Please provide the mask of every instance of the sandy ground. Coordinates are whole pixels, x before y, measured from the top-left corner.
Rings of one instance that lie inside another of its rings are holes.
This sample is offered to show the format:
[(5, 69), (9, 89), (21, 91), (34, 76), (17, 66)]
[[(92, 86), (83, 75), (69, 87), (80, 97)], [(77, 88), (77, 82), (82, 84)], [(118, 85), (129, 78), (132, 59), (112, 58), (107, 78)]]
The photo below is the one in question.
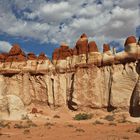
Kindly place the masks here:
[[(106, 122), (105, 120), (104, 122), (100, 121), (95, 121), (95, 119), (77, 121), (72, 118), (73, 114), (71, 115), (68, 113), (49, 112), (51, 113), (47, 115), (49, 116), (48, 117), (44, 117), (39, 115), (35, 116), (36, 115), (31, 115), (32, 121), (27, 120), (17, 121), (4, 121), (4, 124), (9, 124), (4, 127), (0, 127), (0, 140), (52, 140), (140, 140), (140, 134), (135, 132), (136, 128), (140, 126), (139, 119), (137, 123), (127, 122), (119, 123), (112, 121)], [(56, 114), (54, 113), (59, 114), (58, 117), (52, 117)], [(21, 126), (21, 128), (17, 128), (17, 126)], [(14, 125), (17, 124), (19, 125)]]

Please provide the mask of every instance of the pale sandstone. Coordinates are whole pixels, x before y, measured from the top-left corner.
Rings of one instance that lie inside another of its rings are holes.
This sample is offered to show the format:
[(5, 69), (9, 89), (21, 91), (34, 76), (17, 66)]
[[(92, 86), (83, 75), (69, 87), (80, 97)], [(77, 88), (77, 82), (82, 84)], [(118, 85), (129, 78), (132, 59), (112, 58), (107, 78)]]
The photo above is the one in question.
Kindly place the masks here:
[[(127, 44), (124, 51), (117, 53), (113, 53), (109, 50), (107, 50), (103, 53), (97, 52), (88, 52), (87, 48), (88, 46), (88, 41), (86, 35), (83, 35), (77, 44), (80, 50), (78, 54), (76, 49), (73, 54), (69, 54), (68, 47), (61, 46), (61, 51), (62, 56), (52, 62), (48, 59), (35, 59), (19, 62), (12, 61), (10, 62), (1, 62), (0, 65), (0, 118), (20, 118), (23, 113), (30, 111), (25, 109), (33, 104), (34, 106), (38, 104), (43, 106), (56, 108), (59, 107), (64, 107), (73, 110), (81, 110), (84, 108), (92, 108), (90, 109), (98, 108), (102, 109), (103, 108), (113, 108), (120, 108), (127, 109), (127, 111), (132, 108), (134, 109), (139, 107), (140, 103), (139, 95), (140, 86), (139, 73), (140, 69), (139, 65), (140, 53), (140, 46), (135, 43)], [(64, 50), (68, 53), (67, 57), (62, 50)]]

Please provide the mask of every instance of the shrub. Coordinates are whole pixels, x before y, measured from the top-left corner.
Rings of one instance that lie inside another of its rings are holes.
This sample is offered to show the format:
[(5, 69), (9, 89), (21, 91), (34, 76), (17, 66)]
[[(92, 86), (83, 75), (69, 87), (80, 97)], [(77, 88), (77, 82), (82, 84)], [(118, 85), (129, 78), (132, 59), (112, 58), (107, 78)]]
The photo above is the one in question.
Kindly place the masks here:
[(130, 138), (128, 136), (124, 136), (121, 138), (126, 139), (128, 140)]
[(26, 122), (28, 127), (37, 127), (37, 125), (30, 120), (29, 120)]
[(53, 118), (60, 118), (60, 116), (58, 115), (54, 115)]
[(25, 134), (29, 134), (30, 132), (30, 130), (29, 129), (25, 129), (23, 133)]
[(117, 122), (122, 123), (126, 123), (130, 121), (127, 121), (125, 116), (123, 115), (122, 114), (122, 119)]
[(67, 127), (75, 127), (71, 124), (68, 124)]
[(26, 128), (37, 127), (37, 125), (30, 120), (28, 120), (28, 122), (27, 120), (25, 124), (22, 124), (22, 121), (20, 124), (16, 124), (15, 123), (14, 128), (23, 129), (21, 128), (25, 129)]
[(92, 118), (92, 114), (80, 113), (78, 114), (76, 114), (74, 118), (74, 120), (87, 120)]
[(17, 129), (26, 128), (21, 124), (14, 124), (14, 128), (19, 128)]
[(75, 132), (84, 132), (86, 131), (80, 128), (75, 130), (77, 131)]
[(29, 116), (26, 114), (27, 115), (22, 115), (21, 118), (23, 120), (29, 120)]
[(114, 119), (113, 115), (107, 115), (104, 119), (108, 121), (114, 121), (115, 117)]
[(105, 124), (103, 122), (96, 120), (93, 124), (93, 125), (100, 124)]
[(34, 114), (38, 113), (38, 112), (37, 108), (32, 108), (32, 109), (31, 113)]
[(112, 122), (110, 122), (109, 125), (113, 126), (117, 126), (117, 124)]
[(140, 126), (136, 128), (135, 132), (140, 134)]
[(6, 128), (4, 127), (10, 128), (10, 123), (8, 122), (0, 121), (0, 128)]
[(49, 122), (48, 122), (43, 125), (47, 126), (54, 126), (54, 124)]

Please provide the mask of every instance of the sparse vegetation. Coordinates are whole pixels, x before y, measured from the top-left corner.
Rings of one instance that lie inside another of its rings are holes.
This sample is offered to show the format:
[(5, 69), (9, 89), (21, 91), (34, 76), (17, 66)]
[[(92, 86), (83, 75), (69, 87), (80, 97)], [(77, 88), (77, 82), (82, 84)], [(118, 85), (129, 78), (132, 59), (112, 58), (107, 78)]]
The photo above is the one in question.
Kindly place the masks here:
[(6, 128), (4, 127), (10, 128), (10, 122), (0, 121), (0, 128)]
[(54, 115), (53, 118), (60, 118), (60, 116), (58, 115)]
[(26, 114), (27, 115), (22, 115), (21, 118), (23, 120), (30, 120), (28, 115)]
[(80, 113), (78, 114), (76, 114), (74, 118), (74, 120), (87, 120), (92, 118), (92, 114)]
[(14, 128), (23, 129), (21, 128), (25, 129), (26, 128), (37, 127), (37, 125), (30, 120), (27, 120), (25, 124), (24, 125), (21, 121), (19, 124), (15, 124), (14, 127)]
[(113, 122), (110, 122), (109, 125), (113, 126), (117, 126), (117, 124)]
[(68, 124), (67, 127), (75, 127), (71, 124)]
[(37, 127), (37, 125), (30, 120), (26, 120), (28, 121), (26, 122), (28, 126), (29, 127)]
[(140, 126), (136, 128), (135, 132), (140, 134)]
[(48, 122), (43, 125), (47, 126), (54, 126), (54, 124), (49, 122)]
[(121, 138), (128, 140), (130, 138), (128, 136), (124, 136)]
[(51, 129), (52, 126), (54, 126), (54, 124), (49, 122), (48, 122), (43, 125), (49, 129)]
[(122, 114), (122, 119), (117, 122), (121, 123), (125, 123), (130, 121), (127, 121), (125, 116), (123, 115)]
[(14, 128), (19, 128), (17, 129), (26, 128), (21, 124), (14, 124)]
[(98, 120), (96, 120), (93, 124), (93, 125), (100, 124), (104, 124), (104, 123)]
[(113, 115), (107, 115), (104, 119), (108, 121), (114, 121), (115, 119)]
[(75, 130), (77, 131), (75, 132), (84, 132), (86, 131), (80, 128)]
[(25, 134), (29, 134), (30, 132), (30, 130), (29, 129), (25, 129), (23, 133)]

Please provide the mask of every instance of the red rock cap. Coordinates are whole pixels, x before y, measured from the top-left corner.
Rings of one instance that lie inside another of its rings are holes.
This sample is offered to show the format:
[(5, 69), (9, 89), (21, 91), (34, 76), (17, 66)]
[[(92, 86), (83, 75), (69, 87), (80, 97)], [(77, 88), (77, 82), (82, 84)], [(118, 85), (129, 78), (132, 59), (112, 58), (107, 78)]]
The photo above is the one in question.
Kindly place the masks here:
[(30, 60), (36, 60), (37, 58), (37, 56), (32, 52), (31, 52), (27, 54), (27, 59)]
[(89, 42), (88, 46), (89, 52), (99, 52), (98, 48), (95, 41), (90, 41), (92, 42)]
[(86, 34), (84, 33), (83, 33), (80, 38), (88, 38)]
[(86, 33), (82, 34), (80, 38), (77, 42), (76, 45), (77, 52), (78, 56), (80, 54), (86, 54), (88, 51), (88, 39), (86, 34), (84, 34)]
[(59, 60), (63, 60), (72, 55), (72, 52), (68, 45), (64, 43), (62, 43), (59, 49)]
[(53, 53), (52, 55), (52, 59), (55, 60), (63, 60), (67, 58), (68, 57), (72, 56), (73, 54), (73, 50), (69, 48), (69, 47), (66, 43), (62, 43), (60, 47), (61, 48), (56, 48)]
[(126, 40), (124, 46), (127, 46), (132, 43), (136, 43), (137, 42), (135, 36), (129, 36)]
[(59, 48), (56, 48), (53, 53), (52, 56), (52, 60), (58, 60), (59, 56)]
[(8, 62), (13, 62), (13, 61), (17, 62), (26, 61), (26, 56), (24, 52), (22, 50), (18, 44), (14, 44), (12, 48), (10, 50), (8, 54), (8, 56), (5, 61)]
[(109, 44), (103, 44), (103, 52), (105, 52), (110, 51), (110, 47)]
[(69, 49), (69, 48), (68, 44), (64, 43), (63, 44), (62, 42), (60, 46), (61, 50), (65, 50)]
[(38, 57), (37, 59), (40, 60), (48, 60), (48, 59), (44, 52), (41, 52)]
[(73, 50), (73, 55), (78, 55), (78, 52), (76, 47), (74, 47)]
[(14, 44), (12, 48), (11, 48), (9, 52), (9, 56), (13, 56), (22, 54), (23, 55), (25, 56), (25, 54), (22, 50), (18, 44)]
[(0, 56), (0, 62), (4, 62), (8, 57), (8, 53), (1, 53)]

